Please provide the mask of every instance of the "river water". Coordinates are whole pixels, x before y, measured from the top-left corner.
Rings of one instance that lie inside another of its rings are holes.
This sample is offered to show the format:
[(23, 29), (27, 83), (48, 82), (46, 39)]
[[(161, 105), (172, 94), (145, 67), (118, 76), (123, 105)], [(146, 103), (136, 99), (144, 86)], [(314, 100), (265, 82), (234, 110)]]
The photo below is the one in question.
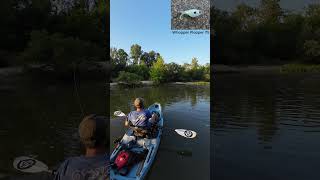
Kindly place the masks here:
[(107, 104), (106, 85), (104, 81), (86, 82), (79, 81), (76, 89), (73, 82), (66, 83), (54, 81), (43, 81), (39, 82), (28, 78), (14, 77), (0, 79), (0, 95), (1, 99), (0, 108), (1, 115), (0, 138), (1, 143), (0, 154), (0, 178), (8, 179), (11, 175), (11, 179), (48, 179), (46, 174), (41, 174), (33, 175), (20, 173), (14, 170), (12, 163), (14, 158), (20, 156), (30, 156), (42, 161), (48, 165), (50, 169), (54, 169), (66, 158), (80, 155), (82, 151), (78, 135), (78, 126), (84, 114), (94, 113), (102, 115), (105, 115), (107, 111)]
[[(79, 82), (77, 92), (72, 83), (65, 83), (53, 81), (37, 82), (24, 78), (20, 78), (8, 80), (0, 79), (1, 83), (0, 91), (1, 101), (0, 106), (1, 116), (0, 137), (1, 142), (0, 155), (0, 178), (12, 175), (16, 179), (41, 179), (33, 176), (22, 174), (13, 169), (12, 162), (15, 157), (24, 155), (33, 156), (47, 164), (54, 169), (67, 157), (81, 155), (81, 148), (77, 133), (77, 129), (82, 116), (81, 108), (87, 114), (91, 113), (104, 114), (108, 109), (112, 112), (119, 109), (126, 113), (132, 110), (132, 100), (136, 97), (144, 97), (148, 105), (158, 101), (163, 107), (166, 127), (157, 157), (148, 177), (149, 180), (166, 179), (208, 179), (211, 171), (211, 178), (216, 180), (223, 179), (231, 180), (236, 179), (257, 180), (284, 179), (299, 180), (303, 179), (314, 180), (319, 179), (320, 174), (318, 170), (320, 159), (320, 74), (226, 74), (215, 76), (212, 83), (213, 92), (212, 103), (210, 108), (210, 86), (172, 85), (127, 89), (116, 87), (111, 88), (110, 107), (106, 93), (106, 86), (104, 82)], [(111, 142), (118, 137), (123, 135), (125, 131), (122, 120), (114, 118), (111, 122)], [(177, 128), (193, 129), (199, 133), (196, 139), (186, 139), (172, 132)], [(209, 117), (210, 109), (212, 113), (210, 122)]]
[[(156, 159), (148, 175), (147, 179), (152, 180), (161, 180), (165, 179), (172, 180), (180, 179), (189, 180), (199, 179), (199, 174), (201, 174), (201, 179), (206, 180), (210, 179), (210, 128), (210, 90), (209, 86), (177, 85), (167, 85), (158, 87), (147, 87), (132, 89), (123, 89), (116, 87), (111, 88), (110, 108), (110, 112), (121, 110), (126, 113), (133, 110), (133, 100), (137, 97), (143, 97), (148, 106), (155, 102), (160, 102), (163, 109), (164, 123), (165, 127)], [(124, 122), (118, 118), (111, 119), (111, 143), (118, 137), (125, 133)], [(196, 139), (187, 139), (175, 134), (174, 129), (180, 128), (193, 130), (198, 133)]]
[(212, 110), (211, 133), (211, 167), (212, 179), (219, 180), (219, 179), (236, 180), (240, 179), (253, 180), (281, 180), (285, 179), (296, 180), (306, 179), (309, 180), (319, 180), (320, 174), (318, 170), (320, 159), (320, 75), (310, 74), (240, 74), (230, 74), (228, 75), (217, 75), (215, 79), (213, 88), (214, 94)]

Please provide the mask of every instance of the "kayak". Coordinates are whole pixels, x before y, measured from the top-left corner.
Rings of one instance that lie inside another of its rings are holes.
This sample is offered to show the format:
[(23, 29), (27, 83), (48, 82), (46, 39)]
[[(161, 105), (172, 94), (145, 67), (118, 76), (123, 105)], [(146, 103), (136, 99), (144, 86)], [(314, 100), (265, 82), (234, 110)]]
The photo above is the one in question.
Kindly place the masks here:
[[(152, 165), (155, 160), (156, 155), (159, 147), (162, 134), (162, 128), (164, 123), (161, 106), (159, 103), (155, 103), (147, 108), (152, 113), (156, 113), (159, 118), (153, 134), (152, 136), (142, 137), (137, 136), (134, 134), (132, 134), (132, 128), (129, 128), (116, 147), (112, 153), (110, 157), (110, 162), (111, 166), (110, 171), (110, 180), (143, 180), (146, 176)], [(140, 158), (129, 158), (132, 159), (136, 159), (128, 167), (119, 169), (119, 166), (116, 166), (115, 163), (119, 157), (124, 151), (126, 151)]]

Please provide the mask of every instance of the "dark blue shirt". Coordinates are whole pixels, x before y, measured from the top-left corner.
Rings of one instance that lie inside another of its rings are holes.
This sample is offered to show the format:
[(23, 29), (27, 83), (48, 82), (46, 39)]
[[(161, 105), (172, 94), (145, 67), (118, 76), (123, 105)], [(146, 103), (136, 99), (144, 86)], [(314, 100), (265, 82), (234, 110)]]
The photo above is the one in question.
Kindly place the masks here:
[(66, 160), (61, 164), (55, 176), (54, 180), (89, 180), (87, 179), (94, 180), (106, 180), (109, 176), (109, 156), (105, 155), (97, 155), (99, 156), (91, 157), (80, 156), (78, 157), (73, 157)]
[(143, 110), (141, 111), (133, 111), (128, 114), (128, 119), (134, 126), (143, 127), (148, 127), (150, 125), (149, 120), (152, 116), (149, 110)]

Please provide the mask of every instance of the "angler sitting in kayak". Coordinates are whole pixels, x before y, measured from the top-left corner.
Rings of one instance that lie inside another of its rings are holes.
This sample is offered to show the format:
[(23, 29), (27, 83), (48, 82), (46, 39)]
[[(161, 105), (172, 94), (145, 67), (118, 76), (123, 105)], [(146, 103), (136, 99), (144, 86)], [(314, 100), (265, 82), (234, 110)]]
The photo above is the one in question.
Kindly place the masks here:
[(60, 166), (55, 176), (54, 180), (71, 180), (75, 179), (80, 180), (93, 179), (91, 180), (109, 179), (109, 159), (107, 147), (109, 147), (109, 142), (107, 136), (107, 129), (108, 123), (106, 118), (99, 116), (94, 115), (90, 115), (83, 119), (79, 126), (79, 131), (80, 139), (82, 143), (85, 147), (85, 155), (77, 157), (70, 158), (64, 161)]
[(152, 127), (152, 125), (156, 123), (158, 118), (156, 114), (151, 114), (150, 110), (144, 109), (144, 102), (142, 98), (136, 98), (134, 102), (134, 105), (136, 109), (136, 111), (133, 111), (129, 113), (126, 121), (125, 122), (125, 126), (129, 126), (129, 123), (136, 127), (141, 128), (147, 129)]

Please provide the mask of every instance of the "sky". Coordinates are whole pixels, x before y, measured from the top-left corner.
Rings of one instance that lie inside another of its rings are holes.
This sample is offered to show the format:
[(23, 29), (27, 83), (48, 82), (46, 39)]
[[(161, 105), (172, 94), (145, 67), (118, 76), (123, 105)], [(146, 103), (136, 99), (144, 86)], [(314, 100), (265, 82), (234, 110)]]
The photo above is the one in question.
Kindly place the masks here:
[[(211, 4), (220, 9), (231, 11), (239, 4), (241, 3), (245, 3), (249, 5), (257, 7), (260, 3), (260, 0), (211, 0)], [(303, 11), (303, 10), (307, 5), (312, 4), (319, 4), (320, 2), (319, 0), (280, 0), (280, 3), (281, 7), (288, 10)]]
[(129, 54), (131, 45), (134, 44), (139, 44), (142, 48), (143, 51), (148, 52), (152, 50), (160, 53), (166, 63), (174, 62), (179, 64), (190, 63), (192, 58), (196, 57), (200, 64), (210, 63), (210, 35), (203, 34), (201, 35), (188, 34), (190, 35), (173, 34), (171, 28), (171, 0), (110, 0), (110, 43), (111, 47), (122, 48)]

